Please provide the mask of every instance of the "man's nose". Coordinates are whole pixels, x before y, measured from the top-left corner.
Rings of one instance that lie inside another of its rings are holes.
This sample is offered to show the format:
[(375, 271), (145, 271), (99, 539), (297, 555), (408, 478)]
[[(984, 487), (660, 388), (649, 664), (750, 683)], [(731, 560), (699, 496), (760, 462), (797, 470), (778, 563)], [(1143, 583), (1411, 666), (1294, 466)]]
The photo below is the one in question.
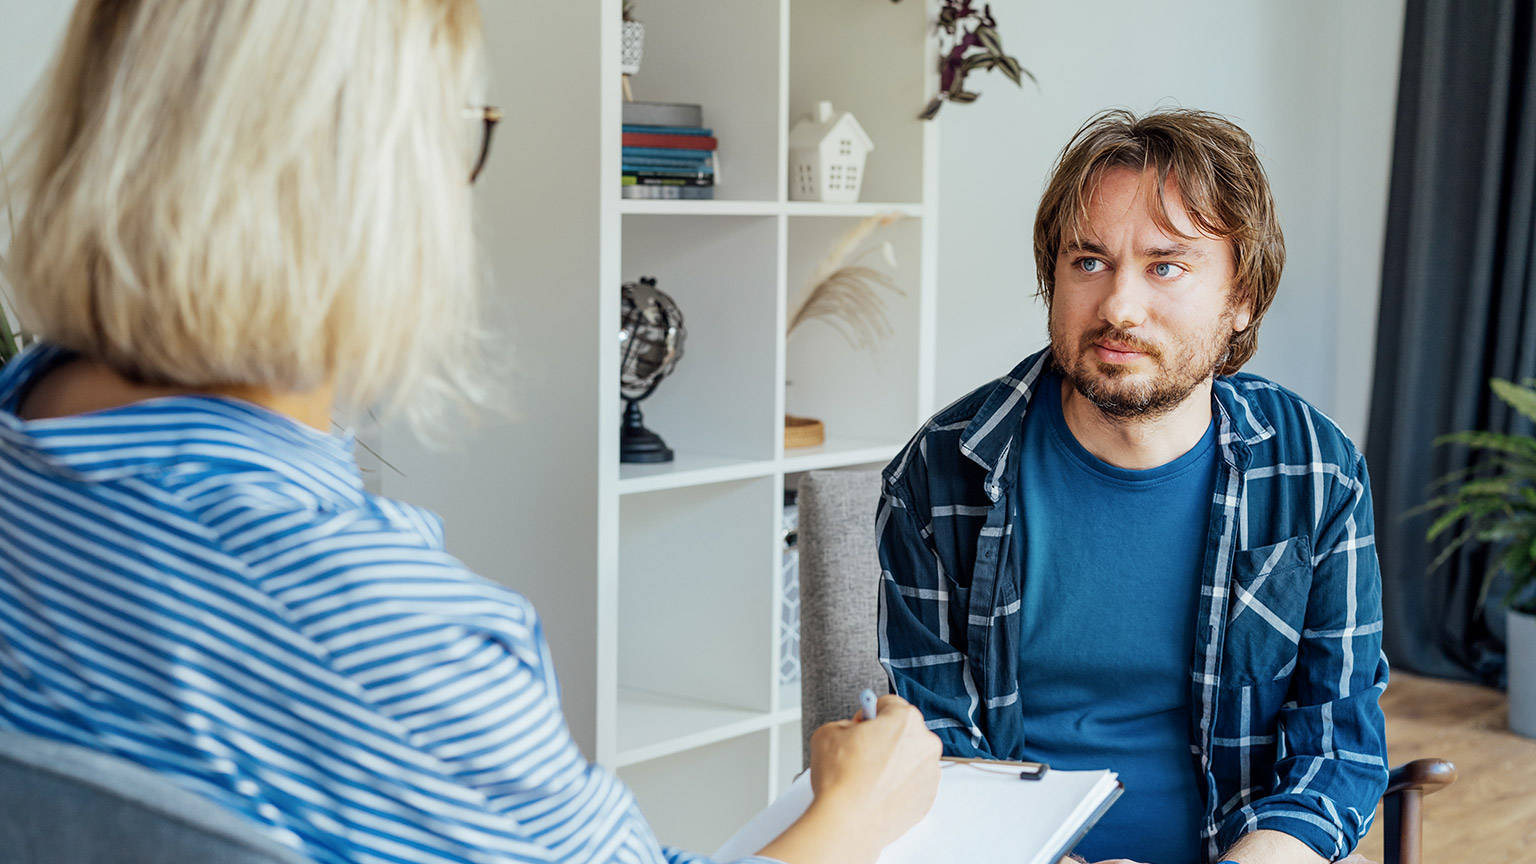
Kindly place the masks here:
[(1145, 323), (1147, 306), (1145, 293), (1146, 287), (1136, 273), (1120, 270), (1114, 273), (1109, 292), (1102, 301), (1098, 311), (1102, 320), (1120, 329), (1130, 329)]

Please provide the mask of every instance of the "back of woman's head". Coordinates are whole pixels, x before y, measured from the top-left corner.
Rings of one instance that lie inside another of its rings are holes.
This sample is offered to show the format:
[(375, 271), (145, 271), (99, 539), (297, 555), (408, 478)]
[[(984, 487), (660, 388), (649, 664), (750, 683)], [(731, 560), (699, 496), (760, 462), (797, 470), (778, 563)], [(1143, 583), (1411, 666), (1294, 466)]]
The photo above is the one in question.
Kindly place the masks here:
[(481, 126), (466, 116), (481, 83), (480, 25), (474, 0), (80, 0), (53, 66), (35, 98), (13, 180), (20, 211), (10, 254), (18, 309), (29, 330), (141, 382), (194, 387), (245, 385), (300, 391), (333, 382), (343, 406), (405, 408), (415, 421), (431, 419), (447, 402), (473, 396), (477, 317), (477, 269), (468, 176)]

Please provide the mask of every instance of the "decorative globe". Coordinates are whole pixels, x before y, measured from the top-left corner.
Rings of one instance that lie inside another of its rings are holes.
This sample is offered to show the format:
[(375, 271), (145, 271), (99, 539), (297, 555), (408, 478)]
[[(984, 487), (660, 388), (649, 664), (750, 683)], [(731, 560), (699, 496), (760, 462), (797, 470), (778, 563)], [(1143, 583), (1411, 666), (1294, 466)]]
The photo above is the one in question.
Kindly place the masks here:
[(644, 427), (638, 403), (649, 396), (660, 382), (672, 373), (682, 355), (686, 334), (681, 311), (671, 297), (658, 289), (654, 278), (643, 277), (637, 282), (624, 283), (622, 287), (620, 343), (621, 347), (620, 391), (627, 404), (621, 434), (621, 462), (664, 462), (673, 460), (673, 453), (657, 435)]

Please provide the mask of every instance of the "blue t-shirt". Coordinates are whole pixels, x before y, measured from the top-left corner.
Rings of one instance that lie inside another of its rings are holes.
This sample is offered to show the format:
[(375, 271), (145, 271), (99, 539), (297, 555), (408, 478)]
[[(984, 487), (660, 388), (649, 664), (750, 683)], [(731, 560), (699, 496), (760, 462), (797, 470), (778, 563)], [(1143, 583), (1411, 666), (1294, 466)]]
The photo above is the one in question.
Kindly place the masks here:
[(1204, 808), (1190, 742), (1190, 669), (1203, 564), (1218, 459), (1214, 421), (1194, 448), (1168, 464), (1148, 470), (1125, 470), (1102, 462), (1079, 444), (1062, 416), (1060, 375), (1052, 372), (1037, 390), (1024, 420), (1020, 469), (1024, 506), (1026, 554), (1022, 601), (1020, 687), (1027, 757), (1063, 769), (1113, 769), (1125, 784), (1125, 794), (1076, 848), (1089, 861), (1123, 857), (1150, 864), (1193, 864), (1199, 860)]

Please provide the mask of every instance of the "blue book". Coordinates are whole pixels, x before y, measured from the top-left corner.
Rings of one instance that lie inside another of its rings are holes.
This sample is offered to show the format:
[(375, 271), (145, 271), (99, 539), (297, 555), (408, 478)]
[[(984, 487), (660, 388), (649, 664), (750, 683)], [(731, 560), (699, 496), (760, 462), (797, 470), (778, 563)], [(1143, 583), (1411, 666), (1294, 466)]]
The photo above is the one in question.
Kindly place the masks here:
[(713, 136), (713, 130), (709, 128), (697, 127), (640, 125), (626, 124), (621, 126), (621, 132), (654, 134)]
[(713, 160), (707, 158), (701, 159), (677, 158), (640, 154), (624, 153), (621, 157), (621, 161), (628, 162), (652, 162), (664, 164), (673, 164), (687, 166), (713, 164)]
[(622, 164), (626, 166), (632, 166), (646, 170), (665, 170), (693, 172), (713, 170), (713, 165), (700, 163), (690, 164), (663, 162), (652, 160), (624, 160)]

